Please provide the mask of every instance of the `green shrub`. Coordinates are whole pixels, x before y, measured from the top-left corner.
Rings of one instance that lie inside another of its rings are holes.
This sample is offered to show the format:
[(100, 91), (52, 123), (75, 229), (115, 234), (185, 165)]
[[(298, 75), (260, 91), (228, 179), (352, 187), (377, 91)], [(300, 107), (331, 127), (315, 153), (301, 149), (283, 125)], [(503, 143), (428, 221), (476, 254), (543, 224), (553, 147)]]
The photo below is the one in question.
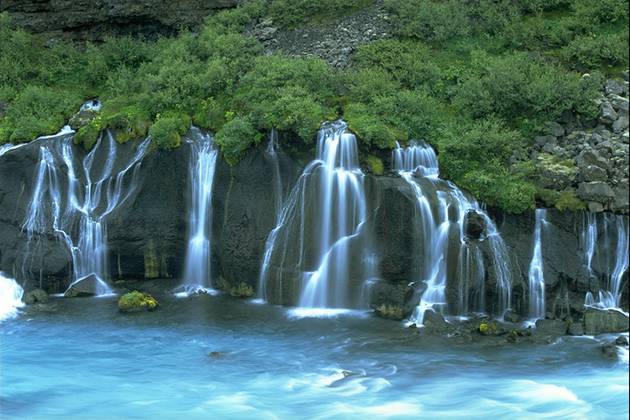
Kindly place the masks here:
[(576, 195), (575, 191), (571, 190), (567, 190), (559, 195), (558, 199), (555, 205), (556, 208), (561, 211), (578, 211), (586, 209), (586, 204), (581, 200)]
[(457, 38), (463, 38), (470, 35), (470, 22), (465, 12), (465, 8), (461, 6), (460, 2), (451, 0), (436, 2), (429, 0), (386, 0), (385, 4), (395, 17), (397, 31), (403, 36), (411, 37), (430, 42), (442, 42)]
[(191, 119), (187, 115), (174, 112), (170, 112), (159, 116), (149, 130), (149, 134), (154, 143), (160, 149), (170, 150), (179, 147), (181, 143), (181, 136), (187, 132), (191, 124)]
[(332, 18), (349, 13), (373, 3), (373, 0), (320, 0), (316, 1), (306, 0), (271, 0), (269, 7), (269, 14), (275, 24), (286, 27), (294, 27), (302, 23), (309, 21), (320, 21), (328, 18)]
[(56, 90), (39, 86), (27, 86), (17, 96), (8, 108), (5, 118), (1, 120), (0, 124), (6, 131), (9, 142), (16, 143), (29, 141), (39, 136), (53, 134), (59, 131), (66, 121), (67, 116), (78, 110), (81, 103), (81, 98), (72, 92)]
[(250, 147), (262, 140), (262, 135), (256, 131), (250, 121), (246, 118), (240, 117), (236, 117), (224, 125), (215, 135), (215, 143), (219, 145), (227, 162), (231, 165), (234, 165), (240, 161)]
[(582, 71), (587, 71), (600, 68), (605, 65), (610, 66), (618, 66), (623, 64), (627, 65), (629, 60), (628, 53), (628, 31), (622, 33), (602, 34), (593, 34), (577, 37), (564, 48), (561, 52), (562, 57), (569, 67)]

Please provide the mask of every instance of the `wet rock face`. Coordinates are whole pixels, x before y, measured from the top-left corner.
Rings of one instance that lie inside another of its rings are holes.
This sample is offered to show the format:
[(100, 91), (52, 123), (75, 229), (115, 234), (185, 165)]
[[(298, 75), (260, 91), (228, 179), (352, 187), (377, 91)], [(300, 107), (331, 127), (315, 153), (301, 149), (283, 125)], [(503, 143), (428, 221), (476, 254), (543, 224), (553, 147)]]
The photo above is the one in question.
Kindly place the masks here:
[(617, 310), (610, 309), (606, 310), (593, 309), (586, 310), (584, 317), (584, 332), (588, 335), (594, 335), (612, 332), (621, 332), (628, 331), (629, 325), (627, 315)]
[(175, 2), (164, 0), (3, 0), (0, 4), (0, 12), (8, 12), (16, 25), (32, 32), (83, 40), (101, 40), (107, 35), (136, 35), (140, 34), (151, 37), (158, 35), (172, 35), (181, 27), (195, 27), (201, 24), (206, 16), (220, 9), (232, 7), (238, 4), (239, 0), (184, 0)]
[(467, 239), (475, 240), (479, 240), (484, 232), (486, 228), (486, 222), (483, 216), (474, 210), (469, 210), (466, 214), (464, 224), (465, 222), (465, 234)]

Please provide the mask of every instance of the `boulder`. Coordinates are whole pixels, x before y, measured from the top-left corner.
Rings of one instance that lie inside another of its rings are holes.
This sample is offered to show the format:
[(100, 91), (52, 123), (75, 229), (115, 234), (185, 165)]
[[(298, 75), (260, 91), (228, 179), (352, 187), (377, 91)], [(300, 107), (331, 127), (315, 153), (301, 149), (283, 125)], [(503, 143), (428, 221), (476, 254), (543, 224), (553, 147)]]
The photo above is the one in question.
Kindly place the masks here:
[(81, 110), (70, 118), (69, 123), (70, 127), (76, 131), (90, 123), (96, 116), (98, 113), (91, 109), (84, 109), (86, 110)]
[(423, 324), (427, 333), (434, 334), (440, 334), (438, 335), (446, 334), (454, 330), (454, 326), (447, 322), (441, 314), (430, 309), (424, 313)]
[(613, 123), (612, 127), (614, 132), (617, 133), (621, 133), (622, 131), (627, 129), (629, 125), (629, 120), (627, 116), (621, 116)]
[(589, 166), (597, 166), (603, 169), (608, 170), (609, 165), (606, 159), (601, 156), (598, 151), (589, 148), (584, 150), (580, 153), (576, 159), (576, 161), (578, 168)]
[(35, 289), (26, 293), (23, 298), (23, 302), (26, 304), (47, 303), (49, 299), (47, 292), (42, 289)]
[(65, 297), (86, 297), (93, 296), (97, 295), (103, 291), (104, 285), (101, 279), (95, 274), (90, 274), (78, 280), (71, 285), (64, 294)]
[(156, 299), (147, 293), (137, 291), (133, 291), (125, 294), (119, 298), (118, 303), (119, 310), (126, 313), (137, 312), (152, 311), (158, 308), (159, 305)]
[(545, 135), (547, 136), (539, 136), (535, 137), (535, 141), (538, 146), (543, 147), (547, 144), (551, 144), (555, 145), (556, 143), (556, 139), (555, 137), (550, 135)]
[(602, 181), (606, 181), (608, 178), (607, 171), (598, 166), (592, 165), (588, 165), (579, 169), (579, 177), (580, 181), (587, 182)]
[(618, 95), (612, 95), (608, 98), (610, 98), (610, 102), (613, 107), (616, 111), (622, 110), (623, 111), (629, 111), (629, 101), (628, 99)]
[(578, 185), (578, 189), (577, 193), (580, 198), (587, 201), (593, 201), (605, 203), (615, 198), (614, 192), (610, 186), (604, 182), (583, 182)]
[(568, 332), (568, 327), (567, 322), (560, 320), (544, 319), (540, 319), (536, 321), (536, 328), (535, 333), (541, 335), (546, 335), (557, 336), (564, 335)]
[(606, 94), (609, 95), (620, 95), (622, 94), (624, 90), (621, 84), (615, 80), (611, 79), (606, 81), (604, 89)]
[(588, 308), (584, 314), (584, 332), (588, 335), (596, 335), (604, 333), (619, 332), (623, 332), (628, 331), (629, 324), (627, 315), (620, 311), (615, 309), (606, 309)]
[(550, 135), (556, 137), (560, 137), (564, 135), (565, 134), (565, 130), (563, 126), (556, 122), (548, 122), (545, 126), (545, 131)]
[(609, 102), (603, 102), (600, 107), (600, 122), (608, 125), (613, 123), (618, 117), (617, 113)]
[(629, 180), (625, 179), (614, 189), (614, 200), (613, 204), (614, 210), (624, 212), (628, 212), (630, 209), (630, 191), (628, 181)]
[(464, 221), (464, 230), (466, 238), (472, 240), (479, 240), (486, 228), (486, 220), (481, 214), (476, 211), (471, 209), (467, 211)]

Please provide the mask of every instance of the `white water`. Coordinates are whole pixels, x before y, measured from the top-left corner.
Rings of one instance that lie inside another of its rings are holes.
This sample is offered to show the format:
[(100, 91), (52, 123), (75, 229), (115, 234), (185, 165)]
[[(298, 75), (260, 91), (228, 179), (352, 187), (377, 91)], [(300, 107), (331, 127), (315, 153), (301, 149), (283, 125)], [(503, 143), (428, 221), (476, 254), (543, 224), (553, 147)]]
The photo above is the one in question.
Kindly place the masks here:
[[(122, 162), (117, 153), (118, 145), (110, 132), (101, 135), (95, 146), (83, 159), (80, 166), (75, 165), (79, 158), (75, 155), (77, 148), (73, 146), (71, 132), (61, 130), (61, 134), (39, 139), (50, 139), (40, 144), (39, 161), (36, 171), (34, 187), (23, 226), (28, 242), (23, 268), (26, 277), (30, 274), (33, 255), (37, 253), (42, 235), (51, 232), (65, 244), (71, 256), (73, 269), (71, 287), (82, 278), (94, 274), (98, 283), (95, 291), (97, 295), (111, 294), (111, 290), (107, 283), (108, 271), (106, 218), (132, 195), (137, 186), (136, 178), (139, 167), (149, 145), (148, 139), (139, 144), (133, 156), (127, 161)], [(106, 158), (94, 156), (104, 153)]]
[(189, 236), (186, 254), (184, 279), (182, 287), (184, 295), (199, 292), (212, 292), (211, 267), (210, 268), (212, 244), (212, 195), (217, 156), (218, 152), (214, 146), (212, 137), (193, 126), (190, 132), (189, 142), (191, 150), (191, 155), (189, 175), (189, 180), (192, 198), (189, 219)]
[(535, 209), (535, 226), (533, 242), (533, 252), (530, 264), (528, 277), (529, 293), (529, 318), (533, 321), (540, 319), (544, 319), (545, 315), (545, 299), (544, 264), (542, 256), (542, 238), (543, 228), (546, 224), (546, 209)]
[[(439, 179), (439, 167), (437, 157), (433, 149), (427, 144), (414, 142), (408, 147), (402, 149), (399, 145), (393, 152), (393, 167), (410, 186), (417, 199), (418, 219), (422, 236), (424, 269), (419, 275), (419, 280), (424, 281), (427, 287), (410, 321), (421, 325), (426, 311), (430, 309), (443, 313), (447, 304), (445, 291), (447, 286), (448, 270), (447, 263), (449, 252), (458, 252), (459, 306), (458, 310), (461, 316), (471, 311), (483, 312), (485, 308), (485, 271), (482, 254), (478, 246), (467, 241), (464, 234), (465, 216), (468, 211), (475, 211), (483, 217), (486, 225), (486, 233), (481, 240), (488, 240), (491, 250), (493, 267), (497, 282), (497, 315), (502, 316), (510, 306), (511, 279), (507, 249), (492, 220), (474, 200), (468, 198), (452, 183)], [(459, 250), (449, 249), (449, 238), (454, 224), (457, 228), (459, 245)], [(475, 291), (472, 297), (467, 296), (469, 288)], [(452, 208), (456, 216), (449, 216)]]
[(18, 314), (18, 308), (25, 306), (21, 299), (23, 295), (23, 289), (14, 279), (6, 277), (4, 273), (0, 271), (0, 322), (9, 319), (15, 318)]
[[(603, 234), (599, 236), (598, 220), (595, 214), (588, 212), (586, 216), (585, 229), (583, 235), (585, 261), (589, 275), (597, 277), (604, 280), (603, 288), (594, 294), (590, 291), (586, 294), (585, 305), (605, 309), (620, 309), (621, 289), (623, 277), (629, 267), (629, 244), (628, 221), (626, 216), (608, 214), (602, 215)], [(599, 263), (598, 272), (593, 268), (593, 260), (597, 255)]]
[(346, 131), (347, 126), (343, 121), (323, 125), (318, 135), (317, 158), (306, 167), (285, 203), (279, 215), (277, 224), (267, 239), (260, 275), (262, 297), (268, 300), (268, 284), (271, 280), (280, 285), (285, 279), (287, 270), (294, 274), (302, 285), (298, 303), (300, 307), (317, 308), (344, 307), (349, 304), (349, 291), (350, 269), (358, 264), (351, 259), (351, 245), (353, 240), (358, 239), (366, 219), (366, 207), (362, 173), (359, 167), (357, 146), (355, 136)]
[(266, 155), (271, 164), (273, 172), (272, 177), (274, 206), (276, 217), (276, 224), (278, 223), (282, 209), (283, 201), (283, 196), (282, 181), (280, 173), (280, 166), (277, 152), (278, 144), (278, 134), (276, 129), (271, 129), (270, 138), (266, 150)]

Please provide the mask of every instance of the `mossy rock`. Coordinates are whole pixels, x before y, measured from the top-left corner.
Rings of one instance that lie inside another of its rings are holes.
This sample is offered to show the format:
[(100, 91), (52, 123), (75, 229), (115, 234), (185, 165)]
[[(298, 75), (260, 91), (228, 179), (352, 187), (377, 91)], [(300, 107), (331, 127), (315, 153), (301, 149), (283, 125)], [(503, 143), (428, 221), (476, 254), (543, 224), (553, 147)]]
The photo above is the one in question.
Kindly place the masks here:
[(496, 335), (500, 332), (495, 322), (483, 322), (479, 325), (478, 330), (478, 332), (483, 335), (489, 336), (490, 335)]
[(121, 296), (118, 301), (119, 310), (126, 313), (135, 312), (152, 311), (158, 308), (159, 304), (157, 300), (149, 294), (137, 291), (132, 291)]
[(366, 161), (369, 171), (375, 175), (383, 175), (384, 171), (384, 165), (382, 159), (381, 159), (376, 156), (372, 155), (368, 155), (366, 159)]
[(404, 319), (404, 312), (402, 307), (398, 305), (382, 304), (375, 308), (375, 313), (379, 316), (386, 319), (399, 320)]
[(243, 298), (248, 298), (253, 296), (254, 292), (253, 287), (243, 282), (242, 282), (235, 286), (231, 287), (229, 290), (230, 295), (234, 297)]

